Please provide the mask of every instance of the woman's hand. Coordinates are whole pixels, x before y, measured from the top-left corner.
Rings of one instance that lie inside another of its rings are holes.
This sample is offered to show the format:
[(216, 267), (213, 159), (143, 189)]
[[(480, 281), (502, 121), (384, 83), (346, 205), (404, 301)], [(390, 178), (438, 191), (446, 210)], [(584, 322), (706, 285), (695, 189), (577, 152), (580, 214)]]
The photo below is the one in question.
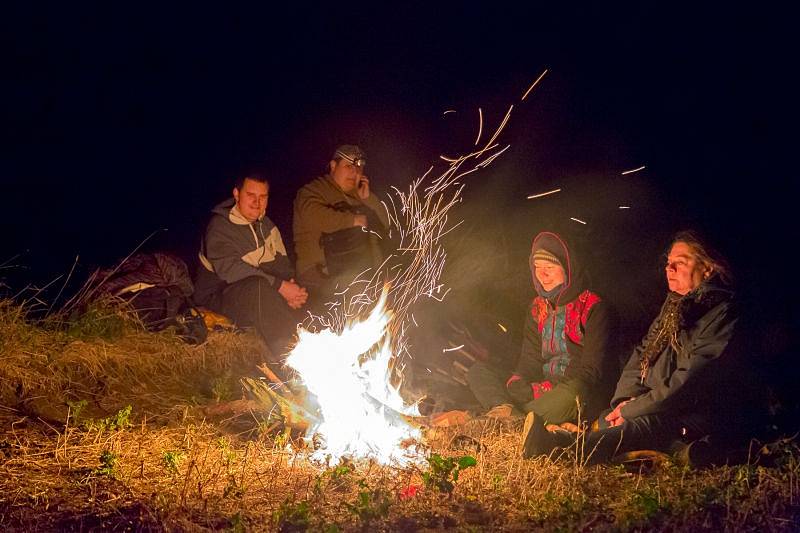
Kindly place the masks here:
[(612, 412), (606, 415), (605, 419), (609, 424), (610, 427), (614, 427), (622, 425), (625, 421), (621, 413), (621, 408), (631, 400), (631, 399), (620, 402)]

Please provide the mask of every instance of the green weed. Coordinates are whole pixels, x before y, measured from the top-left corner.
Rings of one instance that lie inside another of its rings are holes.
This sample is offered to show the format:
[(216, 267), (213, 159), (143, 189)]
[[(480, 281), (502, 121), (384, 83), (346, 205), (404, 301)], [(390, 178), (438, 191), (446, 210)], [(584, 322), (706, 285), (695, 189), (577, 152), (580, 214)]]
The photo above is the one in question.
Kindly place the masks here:
[(273, 521), (278, 527), (279, 531), (305, 531), (310, 526), (310, 503), (306, 500), (296, 501), (292, 499), (286, 499), (273, 514)]
[(69, 322), (67, 328), (67, 335), (72, 338), (83, 340), (88, 340), (99, 338), (110, 342), (118, 339), (122, 337), (126, 328), (126, 320), (119, 311), (98, 307), (91, 307), (75, 319)]
[(96, 429), (100, 431), (108, 430), (109, 431), (113, 431), (125, 429), (131, 425), (130, 419), (130, 415), (132, 411), (132, 406), (128, 405), (112, 416), (97, 420), (93, 420), (91, 419), (84, 421), (83, 425), (86, 430)]
[(362, 479), (358, 482), (360, 489), (355, 503), (344, 502), (344, 506), (361, 521), (364, 526), (368, 526), (375, 520), (387, 517), (392, 504), (392, 500), (387, 492), (379, 488), (371, 490), (366, 481)]
[(476, 458), (469, 456), (456, 457), (445, 458), (438, 454), (433, 454), (427, 459), (430, 466), (430, 470), (423, 473), (423, 480), (427, 488), (436, 488), (441, 492), (452, 493), (455, 487), (455, 483), (458, 479), (460, 472), (477, 464)]
[(245, 492), (244, 488), (240, 485), (235, 476), (229, 474), (228, 481), (223, 491), (223, 498), (229, 498), (240, 499), (244, 496)]
[(283, 432), (277, 434), (274, 439), (274, 443), (275, 447), (281, 449), (285, 448), (290, 441), (291, 437), (291, 431), (289, 427), (285, 427)]
[(641, 528), (650, 523), (669, 510), (663, 506), (658, 494), (650, 486), (645, 488), (634, 490), (629, 494), (628, 503), (617, 514), (616, 520), (619, 527), (623, 530), (636, 529)]
[(587, 511), (587, 498), (585, 494), (565, 493), (558, 492), (551, 490), (547, 490), (543, 495), (542, 500), (532, 503), (531, 513), (540, 520), (542, 520), (552, 523), (559, 523), (564, 524), (567, 529), (574, 527), (581, 519)]
[(100, 466), (93, 471), (96, 475), (102, 475), (114, 478), (116, 477), (116, 473), (115, 468), (118, 461), (118, 455), (108, 450), (104, 450), (99, 457)]
[(247, 526), (246, 521), (240, 512), (238, 512), (229, 518), (230, 528), (229, 532), (234, 533), (243, 533), (247, 530)]
[(237, 455), (235, 450), (231, 448), (231, 442), (230, 438), (226, 436), (223, 436), (218, 439), (216, 444), (218, 448), (222, 453), (222, 457), (225, 462), (227, 468), (230, 472), (230, 468), (235, 462)]
[(175, 475), (178, 473), (179, 465), (183, 461), (184, 457), (184, 453), (180, 451), (165, 451), (162, 456), (162, 461), (164, 468), (172, 474)]
[(350, 475), (353, 471), (352, 467), (345, 464), (327, 469), (317, 476), (313, 489), (315, 494), (319, 496), (323, 496), (327, 490), (340, 491), (346, 490), (352, 485), (353, 481)]
[(75, 424), (79, 424), (81, 415), (88, 403), (86, 399), (74, 402), (67, 400), (66, 402), (70, 410), (70, 417)]
[(232, 400), (236, 393), (235, 388), (233, 384), (232, 375), (230, 371), (226, 371), (225, 373), (212, 379), (211, 384), (211, 397), (218, 403)]

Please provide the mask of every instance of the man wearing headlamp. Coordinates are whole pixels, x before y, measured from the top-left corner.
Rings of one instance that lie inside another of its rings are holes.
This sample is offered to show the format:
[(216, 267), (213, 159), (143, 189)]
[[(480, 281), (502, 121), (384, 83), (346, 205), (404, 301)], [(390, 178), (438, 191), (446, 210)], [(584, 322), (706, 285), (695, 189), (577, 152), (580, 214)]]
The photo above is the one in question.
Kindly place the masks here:
[(324, 298), (337, 282), (341, 285), (353, 281), (351, 276), (366, 268), (377, 266), (382, 259), (380, 239), (389, 223), (385, 208), (370, 190), (369, 178), (363, 174), (366, 160), (361, 149), (354, 145), (343, 145), (337, 148), (328, 164), (327, 173), (304, 186), (299, 190), (294, 202), (293, 230), (297, 262), (298, 281)]

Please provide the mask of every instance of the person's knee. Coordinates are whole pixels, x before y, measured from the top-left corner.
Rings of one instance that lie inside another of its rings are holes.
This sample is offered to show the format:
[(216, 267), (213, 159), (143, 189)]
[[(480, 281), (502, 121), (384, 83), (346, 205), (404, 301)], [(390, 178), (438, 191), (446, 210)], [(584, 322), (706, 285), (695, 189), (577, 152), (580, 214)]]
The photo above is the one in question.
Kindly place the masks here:
[(626, 450), (638, 449), (667, 450), (676, 440), (680, 439), (680, 423), (674, 417), (662, 414), (644, 415), (625, 420), (620, 429), (625, 436)]
[(272, 287), (266, 278), (256, 276), (252, 276), (229, 285), (223, 294), (222, 303), (223, 313), (233, 318), (237, 322), (247, 322), (239, 325), (251, 325), (252, 322), (260, 320), (266, 316), (274, 316), (281, 313), (284, 307), (288, 310), (288, 306), (276, 289)]
[(666, 417), (659, 414), (653, 415), (644, 415), (624, 420), (624, 425), (632, 431), (635, 431), (641, 434), (647, 434), (678, 433), (679, 429), (679, 425), (676, 421), (672, 421)]
[(536, 399), (531, 402), (530, 409), (546, 420), (551, 423), (557, 424), (565, 422), (573, 422), (577, 420), (580, 409), (580, 400), (577, 394), (569, 388), (558, 385), (553, 390), (546, 392)]

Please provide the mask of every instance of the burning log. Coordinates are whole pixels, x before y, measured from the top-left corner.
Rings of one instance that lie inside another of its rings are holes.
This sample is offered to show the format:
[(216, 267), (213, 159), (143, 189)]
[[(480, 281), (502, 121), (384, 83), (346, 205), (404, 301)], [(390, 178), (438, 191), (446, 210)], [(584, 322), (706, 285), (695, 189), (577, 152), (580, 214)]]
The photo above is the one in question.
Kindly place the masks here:
[(265, 363), (256, 367), (269, 379), (269, 380), (284, 392), (288, 394), (292, 395), (293, 393), (285, 383), (285, 382), (278, 377)]
[(420, 428), (428, 425), (428, 417), (404, 414), (398, 411), (368, 394), (363, 394), (364, 398), (373, 406), (377, 409), (382, 411), (385, 418), (391, 424), (405, 423), (413, 427)]
[(291, 393), (280, 394), (272, 388), (272, 384), (252, 378), (242, 378), (241, 382), (246, 391), (251, 395), (259, 406), (259, 411), (268, 413), (269, 420), (277, 420), (294, 430), (305, 432), (314, 423), (318, 422), (318, 418), (303, 407)]

